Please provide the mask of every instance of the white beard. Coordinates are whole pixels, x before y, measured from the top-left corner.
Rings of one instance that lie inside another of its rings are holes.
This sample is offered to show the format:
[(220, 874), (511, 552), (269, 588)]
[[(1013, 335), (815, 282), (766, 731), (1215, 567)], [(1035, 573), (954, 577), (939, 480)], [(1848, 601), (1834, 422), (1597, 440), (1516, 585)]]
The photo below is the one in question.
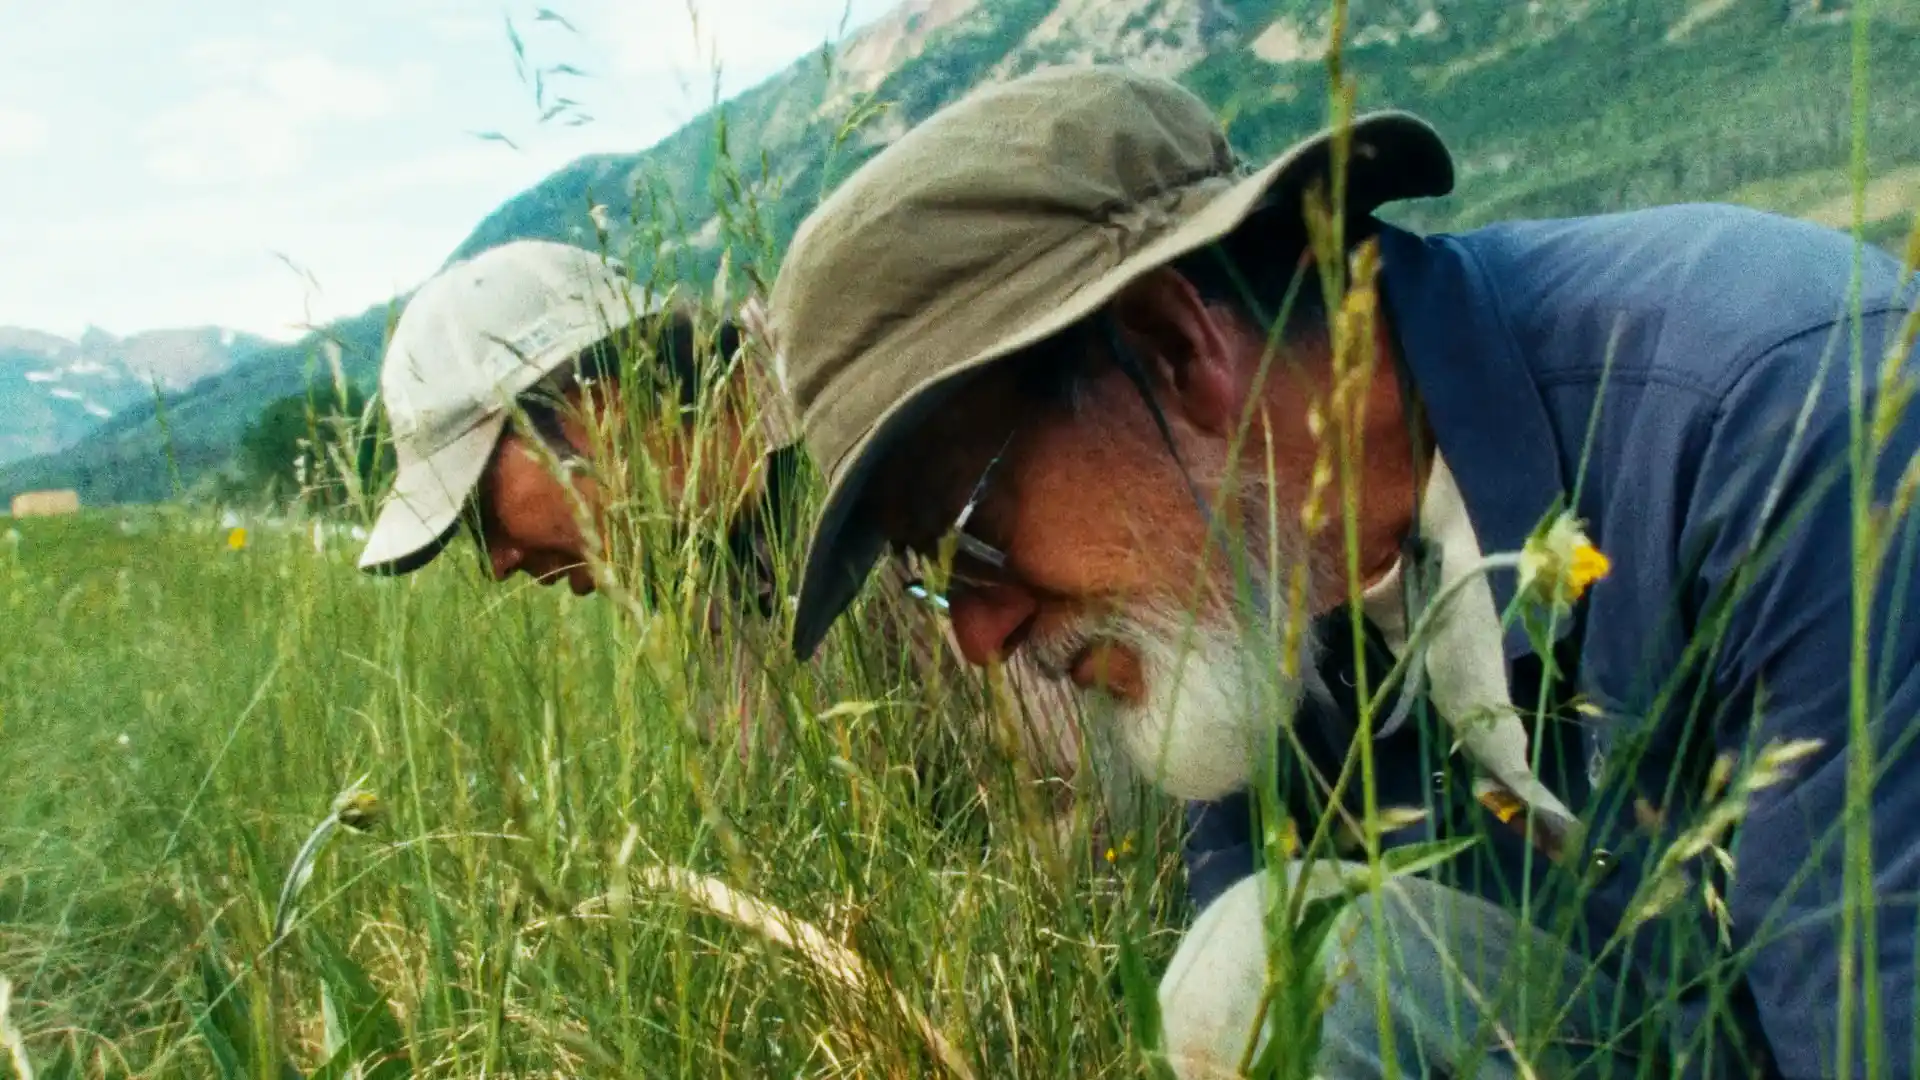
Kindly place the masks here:
[[(1301, 699), (1301, 682), (1283, 675), (1278, 647), (1267, 640), (1264, 626), (1244, 634), (1234, 628), (1156, 610), (1103, 622), (1097, 639), (1121, 645), (1137, 655), (1148, 701), (1143, 705), (1131, 705), (1099, 690), (1087, 695), (1139, 773), (1167, 794), (1183, 799), (1211, 801), (1247, 787), (1259, 771)], [(1311, 655), (1301, 658), (1302, 669), (1310, 670)]]

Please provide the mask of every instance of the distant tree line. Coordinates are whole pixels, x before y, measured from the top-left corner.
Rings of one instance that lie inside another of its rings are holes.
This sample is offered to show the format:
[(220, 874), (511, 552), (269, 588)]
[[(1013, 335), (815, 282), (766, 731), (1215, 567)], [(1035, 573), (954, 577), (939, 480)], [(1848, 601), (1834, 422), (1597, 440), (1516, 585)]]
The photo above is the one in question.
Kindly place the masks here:
[(246, 489), (276, 504), (314, 511), (336, 510), (356, 505), (376, 491), (395, 466), (390, 442), (382, 437), (379, 412), (368, 393), (358, 385), (317, 379), (302, 392), (280, 398), (267, 405), (242, 435), (235, 464)]

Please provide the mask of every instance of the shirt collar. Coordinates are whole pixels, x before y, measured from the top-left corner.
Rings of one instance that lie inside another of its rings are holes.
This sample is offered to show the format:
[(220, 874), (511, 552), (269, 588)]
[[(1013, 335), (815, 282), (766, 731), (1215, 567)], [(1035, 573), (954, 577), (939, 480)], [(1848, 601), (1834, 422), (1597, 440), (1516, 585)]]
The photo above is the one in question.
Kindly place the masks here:
[[(1384, 224), (1380, 228), (1380, 291), (1406, 368), (1435, 439), (1455, 477), (1483, 551), (1517, 552), (1566, 488), (1555, 436), (1537, 387), (1507, 328), (1497, 293), (1482, 267), (1456, 236), (1424, 237)], [(1514, 598), (1516, 579), (1511, 571), (1489, 575), (1497, 609), (1504, 612)], [(1505, 631), (1505, 654), (1510, 660), (1534, 651), (1518, 620)]]

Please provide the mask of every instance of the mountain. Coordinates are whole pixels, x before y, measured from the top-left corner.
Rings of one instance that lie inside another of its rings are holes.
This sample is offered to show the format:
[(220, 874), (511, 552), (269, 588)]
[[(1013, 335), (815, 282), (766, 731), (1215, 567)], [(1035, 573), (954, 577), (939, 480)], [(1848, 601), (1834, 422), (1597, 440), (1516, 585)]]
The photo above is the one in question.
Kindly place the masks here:
[[(1351, 0), (1342, 60), (1363, 108), (1409, 107), (1433, 121), (1452, 145), (1460, 168), (1454, 196), (1391, 208), (1384, 216), (1418, 229), (1469, 227), (1503, 217), (1564, 215), (1703, 198), (1739, 202), (1845, 227), (1850, 218), (1849, 12), (1838, 0)], [(909, 0), (832, 48), (826, 46), (643, 152), (582, 158), (490, 213), (449, 257), (457, 260), (519, 236), (606, 246), (641, 272), (706, 289), (722, 266), (766, 275), (800, 219), (833, 185), (908, 127), (975, 86), (1051, 65), (1117, 60), (1180, 78), (1218, 109), (1243, 154), (1259, 160), (1327, 119), (1328, 4), (1324, 0)], [(153, 410), (127, 412), (62, 453), (0, 467), (0, 497), (25, 486), (76, 485), (90, 501), (157, 498), (214, 470), (230, 451), (237, 431), (272, 398), (327, 370), (325, 342), (337, 340), (342, 371), (369, 383), (398, 299), (290, 347), (268, 350), (163, 402), (174, 453), (169, 465)], [(1867, 193), (1870, 240), (1896, 246), (1920, 202), (1920, 98), (1909, 92), (1911, 58), (1920, 54), (1920, 0), (1877, 0), (1870, 39), (1872, 184)]]
[(229, 462), (243, 432), (271, 401), (304, 391), (314, 380), (331, 381), (336, 362), (342, 378), (368, 388), (375, 382), (379, 356), (399, 300), (327, 326), (290, 345), (242, 338), (248, 347), (234, 350), (229, 367), (174, 391), (154, 395), (150, 390), (97, 425), (79, 442), (62, 451), (0, 465), (0, 501), (21, 491), (72, 487), (86, 504), (152, 502), (187, 493), (212, 479)]
[(148, 332), (121, 338), (91, 327), (76, 341), (32, 330), (0, 327), (0, 464), (63, 450), (100, 429), (115, 413), (161, 392), (186, 390), (203, 379), (228, 370), (236, 360), (269, 345), (264, 340), (213, 327)]
[[(1849, 137), (1847, 5), (1819, 0), (1353, 0), (1347, 30), (1346, 69), (1358, 78), (1361, 108), (1408, 107), (1436, 122), (1461, 160), (1458, 194), (1397, 210), (1401, 221), (1422, 228), (1471, 226), (1504, 216), (1581, 213), (1683, 199), (1729, 199), (1845, 225)], [(709, 282), (722, 250), (774, 252), (825, 190), (904, 130), (974, 85), (1055, 64), (1115, 60), (1180, 78), (1227, 116), (1233, 141), (1250, 157), (1270, 155), (1329, 116), (1326, 67), (1329, 7), (1325, 0), (912, 0), (854, 36), (835, 53), (805, 60), (643, 153), (584, 158), (498, 209), (455, 251), (457, 259), (520, 235), (594, 243), (593, 205), (604, 205), (613, 247), (663, 254), (669, 277)], [(1920, 2), (1884, 0), (1874, 6), (1872, 140), (1877, 158), (1876, 240), (1900, 236), (1920, 192), (1920, 107), (1903, 76), (1920, 44)], [(714, 203), (744, 201), (758, 201), (766, 235), (758, 235)], [(622, 225), (674, 220), (671, 230)]]

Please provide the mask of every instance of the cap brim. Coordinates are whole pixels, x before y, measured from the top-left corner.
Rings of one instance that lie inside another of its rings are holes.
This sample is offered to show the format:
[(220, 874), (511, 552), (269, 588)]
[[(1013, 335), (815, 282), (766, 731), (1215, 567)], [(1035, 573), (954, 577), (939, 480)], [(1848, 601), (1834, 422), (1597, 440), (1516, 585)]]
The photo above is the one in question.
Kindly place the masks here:
[(360, 569), (372, 574), (397, 575), (410, 573), (429, 563), (445, 547), (504, 430), (508, 416), (503, 412), (493, 414), (434, 454), (402, 466), (378, 516), (359, 561)]
[[(885, 538), (854, 514), (871, 473), (897, 439), (915, 427), (969, 377), (1047, 339), (1096, 312), (1140, 276), (1222, 238), (1274, 196), (1303, 192), (1310, 181), (1329, 171), (1337, 130), (1329, 128), (1299, 143), (1195, 209), (1185, 221), (1056, 304), (1047, 305), (1045, 315), (960, 364), (933, 377), (888, 408), (839, 461), (828, 468), (828, 489), (807, 550), (796, 607), (792, 649), (798, 659), (810, 659), (838, 617), (851, 603), (886, 548)], [(1346, 196), (1348, 212), (1365, 214), (1388, 202), (1449, 194), (1455, 178), (1451, 156), (1436, 130), (1415, 115), (1399, 111), (1384, 111), (1357, 118), (1352, 122)]]

